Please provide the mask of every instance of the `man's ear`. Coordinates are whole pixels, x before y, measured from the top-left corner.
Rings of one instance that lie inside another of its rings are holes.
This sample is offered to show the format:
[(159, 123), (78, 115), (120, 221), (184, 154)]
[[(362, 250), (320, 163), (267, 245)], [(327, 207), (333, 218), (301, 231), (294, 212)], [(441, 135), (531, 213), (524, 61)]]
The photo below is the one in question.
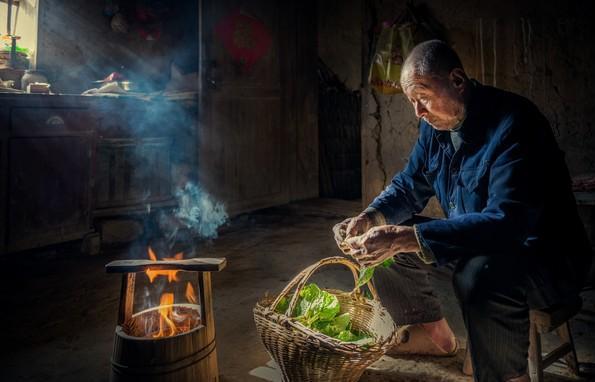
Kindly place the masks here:
[(451, 82), (455, 88), (456, 89), (460, 91), (464, 89), (467, 78), (466, 74), (462, 68), (455, 68), (450, 72), (449, 77), (449, 78)]

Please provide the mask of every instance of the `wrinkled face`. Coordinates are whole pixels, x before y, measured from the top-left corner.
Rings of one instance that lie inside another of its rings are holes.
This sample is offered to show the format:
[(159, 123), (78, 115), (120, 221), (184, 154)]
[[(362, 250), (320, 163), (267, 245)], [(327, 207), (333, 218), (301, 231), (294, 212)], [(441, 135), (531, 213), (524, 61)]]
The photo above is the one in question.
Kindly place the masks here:
[(425, 76), (407, 75), (403, 78), (402, 83), (403, 89), (406, 96), (413, 106), (417, 117), (423, 119), (437, 130), (450, 130), (456, 127), (465, 119), (466, 112), (464, 96), (465, 88), (465, 80), (453, 72), (448, 76), (439, 77), (437, 76)]

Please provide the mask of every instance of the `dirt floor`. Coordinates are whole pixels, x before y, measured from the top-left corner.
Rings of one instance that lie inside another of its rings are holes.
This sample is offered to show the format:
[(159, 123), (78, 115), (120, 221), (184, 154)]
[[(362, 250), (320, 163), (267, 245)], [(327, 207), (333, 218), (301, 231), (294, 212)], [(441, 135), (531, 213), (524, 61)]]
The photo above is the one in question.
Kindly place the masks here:
[[(119, 276), (105, 274), (104, 265), (110, 261), (130, 257), (130, 249), (105, 249), (98, 256), (82, 256), (71, 246), (61, 246), (11, 256), (3, 259), (4, 271), (0, 283), (3, 305), (0, 323), (3, 332), (1, 349), (3, 362), (0, 372), (0, 381), (26, 381), (30, 382), (77, 381), (91, 382), (108, 380), (120, 288)], [(225, 382), (278, 381), (279, 376), (257, 335), (252, 316), (252, 307), (267, 292), (278, 293), (296, 273), (321, 258), (340, 254), (332, 238), (331, 228), (335, 223), (358, 212), (360, 203), (322, 200), (314, 200), (280, 207), (241, 216), (233, 220), (218, 239), (199, 245), (199, 255), (205, 257), (227, 257), (228, 265), (224, 271), (212, 274), (220, 379)], [(462, 355), (446, 360), (410, 358), (396, 359), (386, 357), (369, 369), (362, 380), (371, 381), (439, 381), (471, 380), (460, 373)], [(595, 362), (595, 293), (589, 291), (584, 294), (585, 302), (582, 312), (572, 321), (579, 360)], [(432, 278), (444, 303), (444, 312), (463, 343), (466, 336), (447, 274), (438, 271)], [(348, 289), (352, 284), (349, 272), (334, 266), (315, 277), (314, 281), (324, 286)], [(565, 377), (549, 375), (549, 381), (569, 380)], [(563, 369), (553, 367), (554, 373)]]

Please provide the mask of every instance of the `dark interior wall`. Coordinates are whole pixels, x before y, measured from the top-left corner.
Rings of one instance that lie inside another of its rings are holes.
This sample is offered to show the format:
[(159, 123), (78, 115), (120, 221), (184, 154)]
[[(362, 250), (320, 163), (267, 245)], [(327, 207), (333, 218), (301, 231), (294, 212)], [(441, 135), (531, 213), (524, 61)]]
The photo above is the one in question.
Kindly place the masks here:
[[(160, 0), (123, 0), (110, 2), (103, 0), (74, 0), (70, 1), (50, 0), (41, 0), (39, 4), (39, 22), (37, 67), (47, 72), (54, 91), (65, 93), (79, 93), (95, 85), (91, 81), (102, 79), (112, 71), (123, 71), (136, 81), (146, 85), (146, 90), (161, 90), (170, 77), (170, 63), (175, 62), (183, 72), (196, 72), (198, 65), (198, 1), (190, 0), (172, 2)], [(117, 5), (126, 22), (117, 24), (115, 28), (122, 31), (118, 32), (112, 28), (109, 4)]]
[(319, 168), (319, 196), (327, 198), (356, 199), (361, 198), (361, 117), (362, 53), (362, 0), (349, 0), (343, 1), (329, 0), (317, 2), (318, 40), (318, 56), (320, 60), (318, 66), (319, 79), (318, 116), (320, 161)]
[(356, 90), (362, 86), (362, 44), (363, 0), (326, 0), (317, 2), (318, 32), (318, 54), (322, 61), (328, 66), (349, 89)]
[[(534, 101), (550, 122), (561, 147), (566, 153), (567, 162), (572, 175), (595, 171), (595, 136), (591, 116), (595, 101), (595, 88), (592, 81), (595, 76), (595, 45), (593, 39), (595, 28), (589, 10), (591, 6), (588, 1), (529, 1), (525, 2), (509, 0), (493, 1), (465, 0), (458, 1), (437, 0), (415, 3), (426, 5), (434, 16), (445, 28), (448, 40), (460, 55), (468, 74), (479, 81), (518, 93)], [(363, 93), (362, 129), (363, 165), (363, 203), (367, 204), (388, 183), (395, 172), (403, 168), (417, 136), (417, 124), (412, 108), (402, 95), (386, 96), (373, 94), (367, 86)], [(379, 22), (392, 19), (404, 10), (405, 1), (390, 1), (375, 0), (366, 2), (364, 28), (370, 32)], [(366, 52), (370, 47), (367, 33), (364, 42)], [(436, 204), (427, 212), (438, 214)]]

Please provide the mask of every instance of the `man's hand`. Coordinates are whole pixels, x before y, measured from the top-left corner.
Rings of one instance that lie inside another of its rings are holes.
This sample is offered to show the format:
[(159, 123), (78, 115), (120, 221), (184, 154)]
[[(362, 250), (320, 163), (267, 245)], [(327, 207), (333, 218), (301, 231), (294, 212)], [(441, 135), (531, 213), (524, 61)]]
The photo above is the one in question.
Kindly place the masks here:
[(345, 239), (346, 243), (350, 248), (349, 254), (355, 258), (362, 266), (374, 266), (393, 256), (398, 253), (405, 252), (416, 252), (420, 250), (414, 231), (413, 227), (405, 226), (386, 225), (371, 228), (364, 235)]
[(348, 246), (345, 241), (348, 237), (358, 236), (368, 231), (373, 225), (372, 219), (367, 214), (362, 212), (358, 216), (346, 219), (337, 224), (333, 228), (334, 238), (338, 246), (345, 255), (350, 255), (351, 247)]
[(368, 230), (374, 226), (372, 219), (367, 213), (363, 212), (351, 219), (346, 229), (346, 238), (348, 238), (362, 235), (368, 231)]
[(347, 218), (333, 227), (334, 238), (338, 246), (344, 254), (349, 254), (350, 247), (345, 243), (346, 235), (347, 237), (346, 231), (347, 227), (353, 218)]

